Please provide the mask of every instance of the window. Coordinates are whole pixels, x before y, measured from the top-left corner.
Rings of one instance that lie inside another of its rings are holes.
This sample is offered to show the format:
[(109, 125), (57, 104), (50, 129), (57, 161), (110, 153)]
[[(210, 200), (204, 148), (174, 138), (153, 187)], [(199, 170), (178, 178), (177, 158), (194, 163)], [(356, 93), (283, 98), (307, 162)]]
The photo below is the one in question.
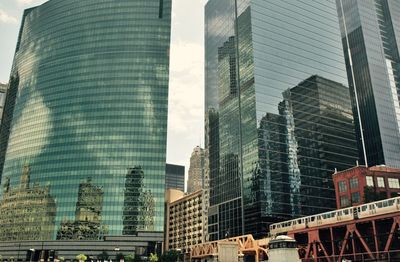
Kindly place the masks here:
[(340, 199), (340, 205), (343, 209), (343, 207), (348, 207), (349, 205), (349, 200), (347, 196), (341, 196)]
[(347, 190), (347, 188), (346, 181), (340, 181), (338, 184), (339, 188), (339, 192), (346, 192)]
[(371, 176), (366, 176), (366, 180), (367, 186), (374, 186), (374, 184), (373, 177)]
[(350, 179), (350, 187), (351, 189), (355, 189), (358, 188), (358, 178), (356, 177), (354, 177)]
[(399, 189), (400, 187), (399, 183), (399, 179), (395, 178), (388, 178), (389, 189), (390, 188), (395, 189)]
[(384, 178), (382, 177), (377, 177), (377, 179), (378, 187), (385, 188)]
[(353, 193), (351, 194), (352, 202), (353, 203), (355, 204), (360, 203), (360, 193), (358, 192)]

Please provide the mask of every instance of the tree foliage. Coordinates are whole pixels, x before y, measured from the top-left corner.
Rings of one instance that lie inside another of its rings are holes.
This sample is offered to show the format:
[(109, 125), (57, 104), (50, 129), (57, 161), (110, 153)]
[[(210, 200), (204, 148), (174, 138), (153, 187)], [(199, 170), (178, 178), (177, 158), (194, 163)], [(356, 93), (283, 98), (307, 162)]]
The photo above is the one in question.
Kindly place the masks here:
[(151, 253), (149, 259), (150, 262), (158, 262), (158, 258), (157, 254), (155, 254)]
[(86, 261), (87, 260), (87, 256), (84, 254), (80, 254), (76, 256), (76, 259), (80, 261)]
[(176, 262), (178, 260), (179, 254), (176, 250), (169, 250), (161, 255), (160, 260), (159, 258), (158, 262)]
[(105, 251), (104, 251), (98, 255), (97, 256), (98, 259), (102, 261), (107, 260), (109, 260), (109, 256), (107, 252)]

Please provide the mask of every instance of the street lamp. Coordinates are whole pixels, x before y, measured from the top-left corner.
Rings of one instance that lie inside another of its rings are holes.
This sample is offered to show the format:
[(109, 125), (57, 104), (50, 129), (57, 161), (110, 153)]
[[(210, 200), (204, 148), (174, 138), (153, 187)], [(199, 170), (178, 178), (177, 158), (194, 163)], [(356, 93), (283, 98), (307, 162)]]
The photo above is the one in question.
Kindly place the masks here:
[(30, 248), (29, 250), (31, 251), (30, 258), (30, 262), (32, 262), (33, 258), (33, 257), (35, 250), (34, 248)]
[(115, 258), (116, 262), (118, 262), (117, 259), (118, 253), (116, 252), (120, 251), (120, 248), (119, 247), (115, 247), (114, 249), (115, 253)]
[(178, 253), (178, 258), (177, 262), (180, 262), (180, 257), (182, 249), (178, 248), (176, 250)]

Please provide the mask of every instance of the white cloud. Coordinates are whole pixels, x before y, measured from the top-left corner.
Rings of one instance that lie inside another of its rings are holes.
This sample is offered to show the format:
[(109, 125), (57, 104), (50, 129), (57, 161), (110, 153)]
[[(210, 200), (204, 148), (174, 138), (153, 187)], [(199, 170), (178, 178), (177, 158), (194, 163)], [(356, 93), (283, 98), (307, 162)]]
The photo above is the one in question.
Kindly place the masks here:
[(189, 167), (189, 161), (190, 155), (194, 147), (203, 141), (204, 119), (203, 114), (204, 94), (204, 52), (203, 45), (197, 42), (179, 41), (180, 40), (171, 42), (171, 56), (169, 94), (168, 144), (168, 163), (181, 164), (186, 166), (186, 173)]
[(0, 23), (11, 24), (17, 24), (18, 22), (17, 18), (14, 17), (6, 13), (4, 10), (0, 9)]
[(203, 88), (204, 84), (203, 63), (204, 51), (202, 45), (196, 43), (182, 42), (173, 42), (171, 46), (171, 64), (170, 83), (169, 106), (169, 131), (175, 133), (190, 136), (200, 132), (192, 129), (203, 128)]

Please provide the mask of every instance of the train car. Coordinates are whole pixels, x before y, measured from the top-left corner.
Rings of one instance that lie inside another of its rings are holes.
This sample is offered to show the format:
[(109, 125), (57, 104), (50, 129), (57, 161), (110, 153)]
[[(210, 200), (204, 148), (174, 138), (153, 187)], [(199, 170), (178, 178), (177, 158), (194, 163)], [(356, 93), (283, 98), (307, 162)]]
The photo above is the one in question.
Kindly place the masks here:
[(288, 232), (301, 229), (310, 228), (326, 225), (328, 225), (351, 220), (365, 218), (373, 216), (395, 212), (400, 212), (400, 196), (395, 198), (387, 199), (366, 204), (354, 207), (350, 207), (346, 208), (315, 215), (292, 220), (287, 221), (270, 225), (270, 235), (276, 235), (283, 234)]
[(400, 197), (396, 197), (396, 198), (387, 199), (371, 203), (366, 204), (356, 207), (357, 209), (358, 218), (365, 218), (378, 215), (396, 212), (400, 212)]

